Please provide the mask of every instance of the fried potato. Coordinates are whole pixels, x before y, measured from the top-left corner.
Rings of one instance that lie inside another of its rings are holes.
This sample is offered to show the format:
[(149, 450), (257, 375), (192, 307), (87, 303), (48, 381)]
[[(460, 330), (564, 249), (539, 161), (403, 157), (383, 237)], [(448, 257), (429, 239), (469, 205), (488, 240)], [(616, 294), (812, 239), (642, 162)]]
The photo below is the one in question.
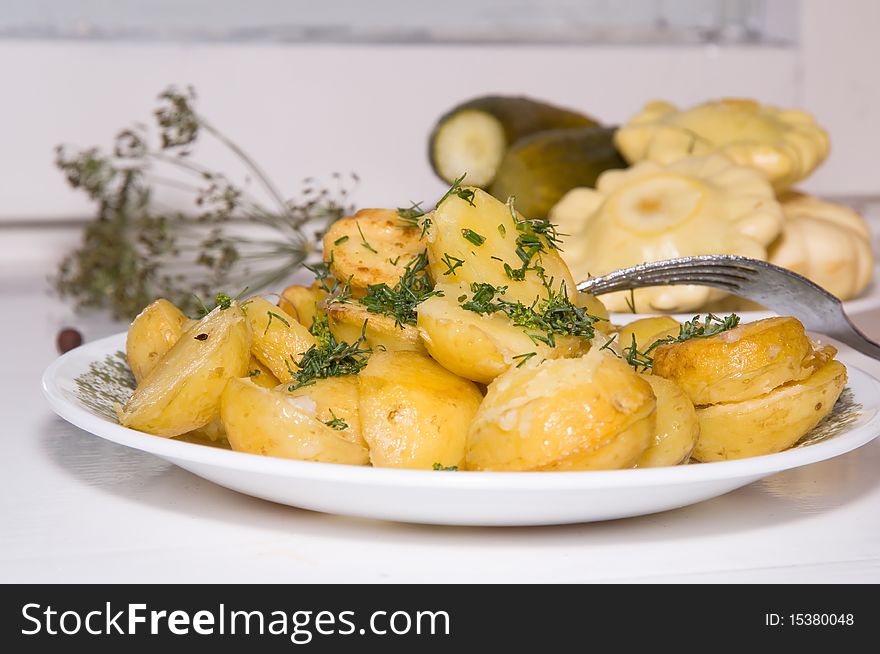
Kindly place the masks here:
[(246, 375), (252, 338), (250, 325), (238, 304), (234, 303), (227, 309), (216, 308), (186, 331), (138, 386), (126, 404), (117, 409), (118, 421), (124, 426), (160, 436), (172, 437), (203, 427), (218, 416), (221, 395), (228, 379)]
[(191, 322), (174, 304), (164, 299), (158, 299), (146, 307), (132, 322), (128, 330), (126, 342), (126, 355), (130, 369), (138, 383), (147, 376), (159, 361), (175, 344)]
[[(522, 281), (514, 281), (505, 271), (505, 262), (513, 270), (521, 269), (523, 262), (517, 254), (518, 245), (517, 240), (524, 233), (519, 231), (508, 206), (480, 189), (469, 188), (473, 193), (473, 205), (456, 194), (450, 194), (430, 216), (430, 227), (427, 232), (429, 269), (436, 283), (467, 286), (473, 282), (488, 283), (494, 286), (507, 286), (506, 299), (530, 305), (536, 298), (547, 296), (543, 281), (534, 268), (541, 265), (547, 279), (553, 279), (555, 290), (563, 283), (571, 297), (576, 293), (575, 283), (567, 266), (557, 250), (548, 245), (545, 239), (541, 237), (544, 251), (535, 255)], [(476, 240), (483, 239), (482, 244), (477, 245), (467, 238), (465, 234)], [(454, 264), (455, 260), (461, 261), (460, 265)]]
[(636, 466), (640, 468), (670, 466), (684, 462), (690, 457), (700, 432), (696, 411), (691, 401), (675, 383), (657, 376), (647, 375), (643, 378), (650, 384), (657, 402), (655, 431), (651, 443), (638, 459)]
[(620, 329), (617, 341), (622, 348), (630, 348), (632, 344), (632, 337), (635, 336), (637, 349), (643, 351), (656, 341), (671, 335), (674, 336), (679, 334), (680, 322), (668, 316), (653, 317), (638, 319), (629, 323)]
[(316, 341), (310, 332), (302, 325), (263, 297), (252, 297), (243, 306), (253, 334), (252, 354), (269, 369), (278, 380), (287, 381), (291, 379), (290, 369), (296, 369), (295, 363)]
[(359, 375), (359, 411), (363, 435), (369, 446), (373, 466), (430, 469), (435, 465), (464, 467), (467, 430), (483, 396), (474, 384), (451, 373), (426, 355), (414, 351), (375, 352)]
[(462, 308), (456, 300), (460, 292), (458, 288), (443, 286), (444, 295), (431, 297), (418, 306), (418, 327), (424, 344), (431, 356), (449, 370), (460, 376), (486, 385), (506, 370), (522, 362), (522, 355), (534, 352), (537, 359), (577, 356), (589, 349), (589, 342), (579, 337), (556, 336), (556, 347), (552, 348), (539, 340), (533, 340), (523, 328), (517, 327), (503, 314), (482, 315)]
[(335, 278), (349, 283), (353, 297), (362, 297), (369, 285), (385, 283), (392, 287), (396, 284), (407, 266), (425, 247), (419, 227), (406, 227), (394, 209), (362, 209), (353, 216), (342, 218), (332, 224), (323, 239), (324, 260), (329, 263), (330, 271)]
[(782, 384), (803, 379), (810, 375), (814, 368), (814, 352), (812, 343), (805, 333), (803, 325), (793, 317), (777, 317), (745, 324), (708, 338), (696, 338), (681, 342), (659, 346), (653, 352), (653, 374), (675, 381), (697, 406), (725, 402), (736, 402), (764, 395)]
[(489, 385), (487, 394), (471, 425), (468, 435), (467, 466), (472, 470), (516, 471), (535, 470), (592, 470), (625, 468), (633, 466), (648, 447), (655, 433), (655, 396), (648, 381), (615, 356), (594, 347), (586, 356), (574, 359), (555, 359), (508, 370)]
[[(311, 399), (315, 406), (315, 416), (321, 423), (328, 424), (338, 419), (336, 433), (344, 439), (367, 448), (367, 444), (363, 437), (359, 414), (359, 382), (356, 376), (349, 375), (315, 380), (312, 384), (287, 392), (293, 397), (303, 397)], [(278, 390), (287, 390), (287, 386), (283, 385)]]
[(237, 451), (292, 459), (356, 465), (365, 465), (368, 461), (368, 454), (365, 448), (342, 437), (339, 432), (324, 424), (316, 415), (315, 401), (307, 396), (295, 397), (286, 391), (261, 388), (248, 379), (230, 379), (223, 392), (220, 404), (220, 414), (231, 448)]
[[(375, 351), (383, 349), (389, 351), (405, 350), (422, 352), (426, 351), (417, 328), (411, 325), (396, 325), (394, 317), (370, 312), (363, 305), (355, 302), (334, 303), (328, 306), (326, 310), (330, 329), (336, 339), (350, 343), (354, 342), (364, 333), (366, 345)], [(363, 328), (366, 321), (366, 329)]]
[(792, 446), (820, 422), (832, 409), (846, 383), (847, 377), (846, 367), (835, 359), (827, 362), (806, 379), (782, 385), (768, 394), (744, 401), (714, 405), (696, 409), (701, 431), (692, 457), (703, 462), (743, 458), (779, 452)]
[(302, 325), (308, 328), (312, 326), (315, 316), (321, 313), (320, 304), (327, 294), (320, 286), (314, 284), (309, 287), (298, 285), (288, 286), (281, 294), (278, 305), (283, 311), (294, 318)]

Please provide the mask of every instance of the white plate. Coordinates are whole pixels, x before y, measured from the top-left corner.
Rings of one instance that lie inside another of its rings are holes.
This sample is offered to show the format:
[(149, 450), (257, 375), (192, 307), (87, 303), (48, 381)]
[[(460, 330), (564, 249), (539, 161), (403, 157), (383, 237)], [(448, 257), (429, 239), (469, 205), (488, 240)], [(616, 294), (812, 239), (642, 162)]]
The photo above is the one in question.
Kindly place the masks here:
[(153, 436), (119, 426), (110, 415), (110, 402), (82, 389), (76, 382), (94, 363), (113, 359), (124, 348), (125, 334), (120, 334), (76, 348), (58, 359), (43, 373), (43, 391), (54, 411), (69, 422), (97, 436), (159, 456), (199, 476), (236, 491), (284, 504), (330, 513), (407, 522), (455, 525), (536, 525), (586, 522), (647, 514), (685, 506), (721, 495), (774, 473), (832, 458), (864, 445), (880, 433), (880, 382), (851, 364), (854, 352), (840, 344), (840, 359), (849, 366), (849, 391), (826, 422), (818, 426), (815, 441), (778, 454), (733, 461), (649, 469), (586, 472), (535, 472), (507, 473), (412, 471), (304, 462), (259, 456)]

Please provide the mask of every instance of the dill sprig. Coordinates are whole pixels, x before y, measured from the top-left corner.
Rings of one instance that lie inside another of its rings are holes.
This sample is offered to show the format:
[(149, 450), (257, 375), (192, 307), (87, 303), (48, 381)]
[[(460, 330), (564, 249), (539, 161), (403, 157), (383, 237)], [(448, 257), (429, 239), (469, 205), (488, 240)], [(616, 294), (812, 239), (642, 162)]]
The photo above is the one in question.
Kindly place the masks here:
[(535, 258), (551, 249), (561, 250), (560, 246), (562, 234), (557, 231), (555, 226), (546, 219), (533, 219), (521, 218), (518, 214), (515, 207), (515, 196), (510, 196), (506, 203), (515, 228), (517, 232), (515, 253), (521, 263), (520, 268), (514, 268), (505, 262), (504, 269), (509, 279), (516, 281), (523, 281), (528, 271), (535, 271), (538, 275), (543, 277), (544, 269), (539, 263), (533, 264)]
[(526, 305), (519, 301), (511, 302), (501, 298), (507, 290), (506, 286), (496, 287), (487, 283), (471, 283), (472, 298), (461, 304), (462, 308), (484, 315), (502, 312), (509, 318), (514, 326), (524, 328), (533, 341), (545, 343), (551, 347), (556, 345), (555, 335), (568, 335), (591, 339), (595, 336), (594, 324), (602, 318), (590, 315), (584, 307), (579, 307), (571, 302), (564, 281), (560, 285), (559, 290), (552, 290), (553, 279), (545, 282), (548, 297), (538, 298), (530, 305)]
[(458, 467), (453, 465), (454, 466), (444, 466), (438, 462), (434, 462), (431, 468), (435, 471), (458, 471)]
[(468, 228), (465, 228), (461, 230), (462, 237), (467, 240), (474, 245), (478, 247), (484, 243), (486, 239), (485, 237)]
[[(211, 296), (223, 288), (248, 285), (256, 292), (286, 278), (317, 251), (318, 235), (333, 221), (350, 212), (348, 180), (334, 174), (336, 190), (324, 188), (311, 179), (304, 180), (300, 199), (286, 200), (259, 165), (195, 109), (195, 91), (170, 88), (160, 94), (153, 135), (144, 126), (119, 131), (109, 154), (94, 148), (77, 151), (57, 146), (55, 163), (71, 187), (82, 191), (97, 205), (97, 217), (84, 227), (81, 245), (62, 260), (52, 282), (60, 296), (72, 299), (78, 308), (106, 308), (117, 318), (130, 318), (157, 297), (166, 297), (188, 314), (199, 308), (192, 294)], [(212, 139), (236, 156), (263, 193), (256, 194), (248, 182), (238, 184), (194, 159), (192, 152), (206, 139)], [(189, 198), (189, 208), (169, 207), (163, 198), (169, 190)]]
[(410, 207), (406, 208), (398, 208), (397, 212), (401, 225), (408, 228), (420, 228), (421, 232), (420, 237), (423, 238), (432, 224), (432, 220), (421, 207), (421, 202), (412, 202)]
[(739, 325), (741, 318), (733, 313), (721, 319), (710, 312), (701, 322), (699, 314), (690, 321), (686, 321), (680, 326), (678, 335), (671, 335), (653, 342), (641, 353), (638, 349), (634, 333), (630, 347), (623, 348), (626, 361), (637, 370), (646, 370), (653, 367), (654, 359), (649, 354), (658, 347), (669, 344), (679, 343), (694, 339), (712, 337), (734, 328)]
[(349, 428), (349, 425), (342, 419), (336, 416), (331, 408), (329, 411), (331, 415), (332, 419), (328, 421), (324, 422), (324, 424), (333, 429), (339, 431), (341, 431)]
[(405, 325), (416, 325), (416, 306), (430, 297), (444, 295), (441, 291), (434, 289), (427, 270), (428, 263), (427, 254), (423, 251), (406, 266), (403, 274), (393, 288), (384, 283), (367, 286), (365, 295), (358, 301), (371, 313), (393, 316), (397, 327), (401, 328)]
[(445, 252), (444, 255), (441, 259), (441, 262), (447, 266), (447, 270), (442, 273), (444, 275), (449, 275), (453, 273), (456, 269), (464, 264), (464, 260), (452, 256)]
[(447, 198), (454, 195), (465, 201), (473, 207), (476, 206), (474, 201), (475, 193), (472, 189), (462, 189), (461, 184), (467, 175), (464, 172), (462, 175), (455, 179), (450, 187), (435, 205), (435, 208), (440, 206)]
[(288, 387), (289, 392), (312, 384), (319, 379), (356, 374), (366, 366), (372, 350), (363, 346), (365, 340), (366, 320), (364, 323), (360, 337), (352, 344), (336, 340), (329, 328), (329, 323), (326, 316), (316, 317), (311, 330), (318, 342), (307, 350), (298, 361), (290, 357), (297, 370), (288, 365), (294, 383)]

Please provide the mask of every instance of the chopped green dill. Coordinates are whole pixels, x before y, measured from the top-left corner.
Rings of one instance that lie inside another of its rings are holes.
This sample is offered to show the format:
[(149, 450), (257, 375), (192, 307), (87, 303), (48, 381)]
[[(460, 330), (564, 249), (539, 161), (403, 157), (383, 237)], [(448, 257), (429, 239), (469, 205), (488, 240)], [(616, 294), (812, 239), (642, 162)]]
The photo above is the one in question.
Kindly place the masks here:
[(499, 224), (497, 228), (499, 232), (502, 236), (506, 236), (506, 229), (504, 225), (503, 224)]
[(462, 236), (467, 240), (476, 246), (480, 246), (486, 241), (485, 237), (468, 228), (461, 229)]
[(334, 245), (340, 245), (348, 241), (350, 237), (348, 235), (344, 235), (334, 241)]
[(401, 255), (396, 256), (393, 260), (389, 258), (388, 261), (391, 265), (395, 266), (399, 264), (398, 263), (401, 257)]
[(742, 319), (736, 314), (730, 314), (724, 318), (720, 318), (709, 312), (703, 321), (700, 321), (700, 315), (696, 315), (691, 321), (685, 321), (680, 327), (678, 335), (665, 337), (654, 342), (646, 349), (645, 354), (649, 353), (659, 346), (667, 344), (678, 343), (697, 338), (708, 338), (737, 327)]
[(636, 341), (635, 334), (632, 334), (631, 346), (623, 348), (626, 362), (630, 365), (637, 371), (640, 369), (646, 370), (653, 367), (653, 358), (646, 353), (643, 353), (638, 350)]
[(230, 308), (234, 298), (225, 293), (217, 293), (216, 300), (216, 304), (221, 310), (225, 310)]
[(317, 313), (309, 330), (309, 331), (315, 338), (319, 346), (327, 346), (331, 337), (328, 315), (324, 313)]
[(349, 425), (342, 419), (336, 416), (332, 409), (330, 409), (330, 413), (332, 417), (332, 419), (323, 423), (334, 430), (341, 431), (349, 428)]
[(333, 288), (328, 284), (328, 280), (333, 280), (330, 270), (330, 266), (334, 263), (334, 253), (331, 249), (329, 260), (311, 264), (304, 264), (304, 267), (313, 273), (322, 290), (328, 293), (332, 292)]
[(401, 328), (405, 325), (416, 325), (416, 306), (430, 297), (443, 295), (441, 291), (435, 291), (427, 270), (428, 261), (426, 252), (423, 251), (406, 266), (403, 274), (393, 288), (384, 283), (367, 286), (366, 294), (359, 301), (369, 312), (394, 317), (396, 326)]
[(616, 355), (616, 353), (611, 347), (614, 343), (618, 335), (619, 334), (615, 333), (598, 349), (602, 350), (606, 350), (606, 349), (610, 351)]
[(535, 258), (551, 249), (561, 250), (560, 246), (562, 234), (557, 233), (556, 226), (545, 219), (532, 219), (520, 218), (515, 208), (515, 196), (510, 196), (507, 201), (508, 209), (517, 233), (515, 253), (522, 264), (519, 268), (515, 268), (504, 262), (504, 271), (508, 278), (515, 281), (523, 281), (528, 271), (534, 271), (543, 278), (544, 270), (540, 264), (532, 264)]
[(465, 294), (461, 294), (463, 295), (458, 296), (457, 300), (459, 304), (460, 303), (464, 302), (467, 298), (467, 295)]
[(527, 353), (520, 354), (512, 357), (515, 360), (522, 359), (516, 366), (516, 368), (519, 368), (526, 364), (531, 358), (537, 355), (537, 352), (532, 351)]
[(248, 377), (254, 378), (260, 376), (261, 372), (261, 370), (257, 368), (258, 369), (249, 370), (247, 373)]
[(626, 304), (632, 314), (637, 313), (636, 309), (634, 293), (634, 289), (630, 289), (629, 296), (625, 298)]
[(454, 257), (445, 252), (441, 260), (447, 267), (449, 269), (442, 274), (445, 275), (449, 275), (453, 273), (457, 268), (463, 265), (464, 260)]
[(328, 328), (316, 344), (311, 346), (302, 356), (299, 360), (293, 360), (296, 370), (288, 363), (288, 368), (295, 383), (288, 387), (289, 392), (312, 384), (319, 379), (356, 374), (366, 366), (372, 350), (362, 346), (365, 341), (365, 333), (367, 321), (364, 321), (361, 335), (355, 342), (350, 344), (343, 341), (337, 341)]
[(433, 471), (458, 471), (458, 467), (453, 465), (454, 466), (443, 466), (440, 462), (435, 462), (432, 466)]
[(194, 339), (200, 341), (206, 341), (209, 337), (207, 333), (201, 333), (195, 336), (194, 335)]
[(366, 239), (360, 226), (358, 221), (354, 221), (356, 222), (356, 226), (362, 240), (361, 243), (362, 247), (374, 253), (374, 254), (378, 254), (378, 251), (373, 248)]
[(590, 315), (585, 308), (573, 304), (569, 298), (565, 283), (561, 283), (558, 292), (552, 289), (552, 279), (544, 282), (548, 294), (546, 298), (537, 298), (529, 307), (520, 302), (511, 302), (499, 297), (506, 292), (507, 286), (496, 287), (485, 283), (471, 283), (472, 299), (461, 304), (462, 308), (480, 314), (504, 313), (514, 325), (528, 330), (527, 335), (535, 342), (542, 342), (554, 348), (556, 344), (555, 335), (569, 335), (592, 339), (595, 334), (594, 325), (600, 318)]
[(397, 208), (397, 214), (400, 219), (403, 226), (412, 228), (419, 227), (419, 218), (425, 215), (425, 211), (421, 207), (422, 202), (412, 202), (410, 208)]
[(197, 309), (197, 317), (201, 318), (207, 315), (210, 311), (201, 299), (197, 294), (194, 293), (192, 294), (195, 299), (198, 306)]
[(422, 229), (421, 233), (420, 238), (424, 238), (427, 232), (430, 228), (433, 222), (430, 216), (425, 216), (422, 221)]
[(271, 326), (273, 319), (277, 320), (286, 326), (290, 328), (290, 324), (288, 320), (282, 316), (272, 311), (267, 311), (268, 319), (264, 332), (264, 335), (268, 333), (269, 327)]
[(470, 206), (475, 207), (474, 197), (475, 195), (474, 191), (469, 189), (462, 189), (461, 184), (467, 173), (463, 173), (460, 177), (456, 178), (449, 189), (436, 204), (435, 207), (439, 207), (448, 197), (454, 195), (467, 202)]

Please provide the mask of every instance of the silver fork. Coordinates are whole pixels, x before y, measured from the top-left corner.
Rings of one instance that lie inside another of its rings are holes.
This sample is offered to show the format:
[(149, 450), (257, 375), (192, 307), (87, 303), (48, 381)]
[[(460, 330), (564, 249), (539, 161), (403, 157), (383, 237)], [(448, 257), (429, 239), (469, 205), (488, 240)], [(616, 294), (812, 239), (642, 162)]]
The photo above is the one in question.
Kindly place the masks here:
[(648, 263), (616, 271), (600, 277), (589, 278), (577, 285), (578, 290), (596, 295), (645, 287), (678, 284), (709, 286), (755, 301), (782, 315), (796, 316), (809, 331), (825, 334), (852, 347), (867, 356), (880, 360), (880, 345), (872, 341), (856, 328), (844, 312), (841, 302), (832, 294), (800, 275), (763, 261), (731, 255), (702, 255)]

